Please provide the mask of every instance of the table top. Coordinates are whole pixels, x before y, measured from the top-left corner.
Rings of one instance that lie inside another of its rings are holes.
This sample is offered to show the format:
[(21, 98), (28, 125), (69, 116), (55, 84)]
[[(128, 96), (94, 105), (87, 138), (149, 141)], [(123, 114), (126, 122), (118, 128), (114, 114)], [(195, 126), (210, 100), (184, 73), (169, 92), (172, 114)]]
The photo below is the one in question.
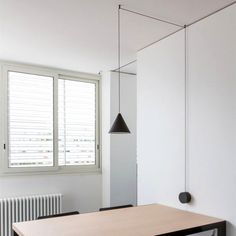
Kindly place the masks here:
[(169, 207), (157, 204), (151, 204), (142, 206), (113, 210), (76, 215), (61, 217), (38, 220), (18, 223), (14, 223), (13, 226), (14, 231), (20, 236), (50, 236), (54, 235), (61, 236), (112, 236), (148, 236), (159, 235), (185, 229), (222, 222), (222, 220), (216, 218), (198, 214)]

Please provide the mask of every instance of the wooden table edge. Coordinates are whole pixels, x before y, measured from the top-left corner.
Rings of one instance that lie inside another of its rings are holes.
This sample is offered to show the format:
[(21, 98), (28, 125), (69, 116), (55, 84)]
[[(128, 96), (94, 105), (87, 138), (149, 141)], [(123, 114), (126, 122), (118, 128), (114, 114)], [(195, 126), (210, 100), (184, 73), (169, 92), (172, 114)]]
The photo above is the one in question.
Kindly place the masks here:
[[(153, 206), (157, 205), (168, 208), (173, 209), (184, 212), (200, 215), (203, 215), (201, 216), (212, 218), (213, 222), (212, 223), (200, 225), (175, 231), (162, 234), (152, 235), (155, 236), (183, 236), (183, 234), (187, 235), (205, 231), (214, 229), (218, 229), (222, 230), (222, 232), (226, 231), (226, 221), (216, 217), (206, 215), (199, 213), (194, 212), (182, 209), (177, 209), (179, 208), (164, 205), (156, 203), (152, 203), (154, 204), (149, 204), (138, 206), (137, 207)], [(17, 225), (22, 223), (24, 222), (16, 222), (12, 224), (12, 228), (15, 233), (19, 236), (24, 236), (24, 234), (18, 229)], [(90, 213), (83, 213), (86, 214), (93, 214), (98, 212), (92, 212)], [(224, 236), (227, 234), (221, 234), (219, 236)]]

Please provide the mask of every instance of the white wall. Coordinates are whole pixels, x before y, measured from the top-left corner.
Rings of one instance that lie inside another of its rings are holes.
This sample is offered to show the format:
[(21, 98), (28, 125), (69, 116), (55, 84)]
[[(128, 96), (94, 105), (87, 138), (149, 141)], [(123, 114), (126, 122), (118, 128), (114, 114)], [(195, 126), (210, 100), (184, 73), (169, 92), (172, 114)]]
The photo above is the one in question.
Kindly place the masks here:
[[(114, 205), (131, 204), (136, 205), (136, 197), (137, 193), (136, 188), (137, 183), (136, 180), (136, 110), (137, 106), (136, 97), (136, 85), (137, 83), (136, 76), (133, 75), (121, 74), (121, 113), (131, 133), (129, 134), (111, 134), (111, 170), (111, 205), (116, 206)], [(118, 73), (112, 73), (111, 78), (111, 126), (118, 113)]]
[(173, 39), (169, 38), (168, 40), (162, 41), (158, 44), (143, 51), (138, 55), (138, 91), (137, 95), (138, 101), (138, 122), (137, 126), (138, 134), (138, 140), (137, 144), (138, 150), (138, 196), (139, 204), (144, 204), (158, 201), (175, 206), (178, 205), (176, 197), (183, 186), (184, 146), (184, 88), (183, 45), (183, 34), (176, 34)]
[(65, 174), (66, 175), (60, 174), (62, 175), (40, 175), (30, 176), (4, 177), (0, 177), (0, 198), (9, 197), (31, 195), (38, 194), (61, 193), (63, 194), (63, 211), (72, 211), (77, 210), (83, 213), (84, 212), (97, 211), (102, 205), (102, 178), (101, 174), (88, 174), (90, 175), (83, 174), (79, 175)]
[(137, 142), (138, 152), (138, 204), (156, 202), (218, 217), (228, 220), (228, 236), (236, 236), (236, 209), (235, 205), (236, 193), (235, 183), (236, 173), (236, 89), (236, 4), (226, 9), (188, 28), (188, 43), (189, 107), (189, 140), (188, 151), (189, 155), (188, 164), (187, 186), (193, 197), (192, 203), (188, 205), (181, 205), (178, 201), (178, 193), (184, 190), (184, 49), (183, 31), (178, 33), (138, 53), (138, 90), (137, 94), (138, 102)]
[(110, 128), (110, 107), (111, 101), (110, 103), (111, 97), (111, 73), (109, 72), (105, 72), (107, 73), (103, 73), (101, 82), (102, 92), (102, 200), (103, 206), (110, 206), (110, 195), (111, 197), (110, 190), (110, 151), (111, 153), (110, 144), (110, 135), (108, 132)]
[[(109, 72), (103, 74), (102, 82), (103, 86), (103, 125), (103, 180), (103, 206), (112, 206), (126, 204), (136, 204), (136, 127), (136, 76), (133, 75), (121, 74), (121, 112), (132, 134), (107, 134), (112, 124), (118, 113), (118, 74)], [(110, 142), (110, 146), (106, 145)]]

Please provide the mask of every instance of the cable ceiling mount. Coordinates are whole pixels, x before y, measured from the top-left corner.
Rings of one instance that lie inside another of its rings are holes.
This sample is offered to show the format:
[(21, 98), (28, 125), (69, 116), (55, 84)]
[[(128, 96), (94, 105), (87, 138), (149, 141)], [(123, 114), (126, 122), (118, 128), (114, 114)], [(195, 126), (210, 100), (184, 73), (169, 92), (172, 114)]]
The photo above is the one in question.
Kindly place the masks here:
[(236, 4), (236, 1), (234, 1), (230, 3), (210, 13), (192, 22), (188, 24), (187, 24), (181, 28), (161, 38), (141, 48), (136, 52), (138, 52), (150, 46), (163, 40), (164, 39), (165, 39), (177, 33), (182, 30), (182, 29), (187, 28), (207, 18), (227, 8), (235, 4)]
[[(169, 21), (159, 18), (144, 14), (144, 13), (139, 12), (125, 8), (122, 7), (122, 5), (119, 5), (119, 11), (121, 10), (127, 12), (137, 15), (147, 18), (163, 23), (171, 25), (179, 28), (178, 31), (183, 29), (185, 26), (178, 24), (174, 22)], [(120, 70), (120, 69), (125, 67), (136, 62), (136, 60), (134, 60), (130, 62), (123, 65), (122, 66), (118, 65), (118, 68), (112, 70), (110, 71), (121, 73)]]
[[(165, 39), (177, 33), (185, 28), (185, 26), (182, 26), (179, 24), (168, 21), (158, 18), (154, 17), (138, 12), (128, 9), (121, 7), (120, 6), (120, 10), (126, 11), (134, 14), (149, 18), (155, 20), (172, 25), (179, 27), (179, 29), (175, 30), (176, 31), (170, 33), (163, 37), (143, 47), (136, 51), (138, 52), (148, 47)], [(186, 24), (186, 28), (195, 24), (202, 20), (203, 20), (225, 9), (235, 4), (236, 4), (236, 1), (234, 1), (230, 3), (208, 14), (194, 21), (189, 24)], [(131, 64), (136, 62), (136, 60), (134, 60), (120, 67), (121, 68), (125, 67)], [(112, 71), (116, 71), (120, 69), (119, 68), (117, 68)]]

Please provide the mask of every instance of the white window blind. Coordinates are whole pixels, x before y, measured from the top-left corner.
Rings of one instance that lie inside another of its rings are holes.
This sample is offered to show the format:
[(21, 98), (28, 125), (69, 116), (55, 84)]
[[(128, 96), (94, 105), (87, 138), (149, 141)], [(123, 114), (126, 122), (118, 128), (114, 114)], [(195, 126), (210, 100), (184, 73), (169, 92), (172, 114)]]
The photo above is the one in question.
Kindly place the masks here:
[(95, 83), (71, 80), (59, 79), (58, 82), (58, 121), (59, 131), (58, 129), (59, 137), (59, 165), (94, 165), (96, 161), (96, 99), (96, 87)]
[(9, 71), (8, 74), (8, 153), (9, 167), (30, 167), (49, 166), (53, 166), (53, 77), (14, 72)]

